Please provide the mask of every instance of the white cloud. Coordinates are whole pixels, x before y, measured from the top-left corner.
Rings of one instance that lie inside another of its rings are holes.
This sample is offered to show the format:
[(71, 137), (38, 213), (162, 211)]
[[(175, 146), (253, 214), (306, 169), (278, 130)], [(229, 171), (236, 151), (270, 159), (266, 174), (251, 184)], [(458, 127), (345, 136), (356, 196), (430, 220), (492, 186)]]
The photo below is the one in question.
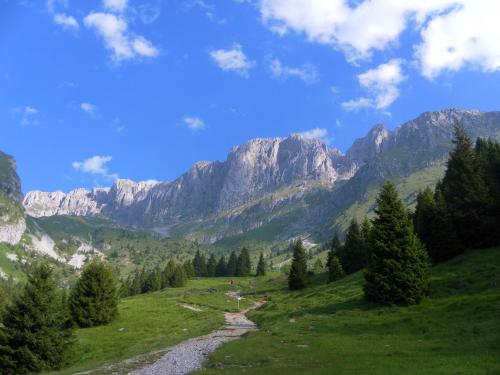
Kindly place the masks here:
[(107, 10), (115, 12), (122, 12), (126, 9), (127, 5), (127, 0), (103, 0), (103, 5)]
[(38, 113), (37, 109), (31, 106), (24, 106), (26, 107), (21, 107), (13, 108), (11, 111), (12, 114), (19, 118), (20, 118), (20, 124), (23, 126), (37, 125), (41, 124), (37, 117)]
[(487, 72), (500, 71), (500, 24), (497, 19), (500, 12), (500, 2), (489, 0), (361, 0), (357, 1), (343, 0), (261, 0), (259, 4), (262, 20), (272, 30), (281, 35), (291, 32), (299, 33), (305, 35), (309, 41), (330, 45), (343, 51), (350, 62), (359, 59), (369, 58), (374, 51), (381, 51), (397, 44), (402, 33), (410, 27), (419, 32), (421, 40), (414, 45), (416, 59), (424, 76), (431, 79), (446, 71), (456, 71), (465, 67), (474, 68)]
[(205, 128), (205, 124), (203, 120), (197, 117), (187, 116), (183, 118), (184, 123), (186, 124), (189, 129), (194, 130), (202, 130)]
[(489, 72), (500, 70), (500, 24), (498, 20), (500, 12), (500, 2), (485, 0), (464, 0), (461, 7), (458, 7), (451, 12), (433, 18), (421, 32), (422, 42), (416, 48), (416, 56), (420, 64), (423, 75), (429, 78), (434, 78), (445, 70), (456, 71), (467, 66)]
[(110, 173), (108, 169), (107, 164), (112, 160), (112, 156), (94, 156), (92, 157), (80, 162), (73, 162), (72, 166), (75, 170), (94, 175), (99, 175), (114, 180), (118, 179), (118, 175), (114, 173)]
[(308, 139), (318, 139), (326, 141), (327, 140), (328, 132), (326, 129), (322, 128), (315, 128), (302, 132), (296, 134), (298, 134), (302, 137)]
[(285, 79), (288, 77), (295, 77), (307, 83), (313, 83), (318, 81), (319, 77), (318, 71), (314, 65), (308, 64), (304, 64), (300, 67), (291, 67), (283, 65), (279, 59), (275, 58), (270, 63), (269, 67), (272, 77), (277, 78), (281, 78)]
[(398, 87), (399, 84), (406, 79), (400, 65), (404, 62), (400, 59), (393, 59), (388, 62), (357, 76), (358, 80), (361, 87), (369, 92), (370, 98), (362, 97), (342, 103), (342, 107), (346, 110), (350, 111), (357, 110), (364, 108), (374, 108), (379, 110), (383, 110), (387, 108), (396, 100), (400, 93)]
[(138, 56), (153, 57), (157, 56), (159, 52), (148, 40), (141, 36), (134, 37), (127, 32), (128, 25), (124, 18), (110, 13), (91, 13), (84, 18), (84, 23), (86, 27), (95, 29), (98, 34), (103, 38), (106, 48), (113, 52), (113, 58), (117, 61), (131, 59)]
[(367, 0), (354, 2), (346, 0), (261, 0), (260, 5), (261, 16), (264, 22), (274, 31), (281, 35), (291, 31), (303, 34), (311, 41), (331, 45), (344, 51), (349, 60), (369, 57), (373, 50), (382, 50), (396, 41), (412, 20), (420, 25), (431, 16), (448, 9), (459, 0), (428, 0), (424, 1), (404, 0)]
[(222, 70), (227, 71), (233, 71), (238, 73), (244, 76), (248, 76), (248, 71), (254, 66), (254, 62), (248, 60), (247, 56), (243, 53), (242, 46), (238, 44), (234, 44), (233, 48), (226, 50), (222, 49), (210, 51), (210, 55)]
[(84, 111), (90, 114), (93, 114), (97, 109), (98, 108), (94, 105), (90, 103), (87, 102), (83, 102), (80, 104), (80, 108)]
[(59, 7), (67, 8), (68, 6), (68, 1), (66, 0), (47, 0), (46, 3), (46, 7), (49, 13), (53, 13), (56, 8)]
[(56, 13), (53, 18), (55, 23), (62, 26), (63, 29), (68, 30), (77, 30), (79, 29), (79, 25), (75, 18), (71, 16), (69, 16), (63, 13)]

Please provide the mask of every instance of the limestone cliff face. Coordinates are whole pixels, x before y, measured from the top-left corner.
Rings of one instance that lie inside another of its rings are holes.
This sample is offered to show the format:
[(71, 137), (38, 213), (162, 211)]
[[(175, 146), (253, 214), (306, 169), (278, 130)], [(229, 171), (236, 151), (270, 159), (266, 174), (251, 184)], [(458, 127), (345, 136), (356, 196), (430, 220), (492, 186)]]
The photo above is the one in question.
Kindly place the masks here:
[[(120, 223), (145, 227), (170, 227), (180, 224), (182, 235), (190, 238), (189, 228), (197, 227), (200, 233), (211, 240), (223, 238), (228, 233), (243, 233), (247, 230), (258, 228), (279, 217), (290, 224), (286, 227), (300, 231), (305, 221), (317, 223), (362, 197), (369, 184), (379, 184), (385, 179), (405, 176), (433, 164), (442, 164), (452, 146), (453, 125), (459, 120), (473, 138), (480, 136), (500, 139), (500, 112), (486, 112), (451, 109), (425, 113), (391, 131), (381, 124), (373, 127), (366, 136), (355, 141), (345, 154), (335, 149), (329, 149), (322, 141), (306, 139), (297, 134), (284, 138), (257, 138), (230, 150), (226, 160), (213, 162), (201, 161), (192, 166), (188, 171), (172, 182), (135, 182), (128, 180), (118, 180), (110, 189), (75, 190), (67, 194), (61, 193), (29, 192), (24, 199), (24, 208), (31, 216), (46, 216), (67, 214), (87, 216), (94, 215), (110, 218)], [(297, 217), (292, 217), (292, 206), (301, 210)]]

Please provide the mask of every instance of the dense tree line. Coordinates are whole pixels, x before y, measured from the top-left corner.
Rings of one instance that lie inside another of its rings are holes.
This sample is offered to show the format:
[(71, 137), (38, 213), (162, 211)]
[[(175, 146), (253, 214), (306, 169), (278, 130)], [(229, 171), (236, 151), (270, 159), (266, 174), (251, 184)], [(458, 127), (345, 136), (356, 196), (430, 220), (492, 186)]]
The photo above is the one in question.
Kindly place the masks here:
[[(214, 254), (211, 254), (207, 261), (205, 255), (198, 250), (195, 255), (192, 261), (188, 261), (184, 263), (184, 268), (189, 277), (223, 277), (244, 276), (248, 276), (252, 274), (252, 264), (249, 251), (247, 248), (243, 248), (238, 254), (234, 251), (231, 252), (227, 261), (225, 256), (222, 256), (217, 259)], [(263, 254), (261, 254), (259, 260), (256, 271), (256, 276), (265, 275), (266, 270), (266, 266)]]

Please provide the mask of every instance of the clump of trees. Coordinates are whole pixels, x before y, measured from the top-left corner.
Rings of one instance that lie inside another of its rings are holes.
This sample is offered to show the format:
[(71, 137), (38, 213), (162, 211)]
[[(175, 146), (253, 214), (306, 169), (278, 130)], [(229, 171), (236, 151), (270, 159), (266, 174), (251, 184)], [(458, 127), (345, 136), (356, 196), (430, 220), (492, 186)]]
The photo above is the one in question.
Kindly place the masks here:
[[(228, 277), (237, 276), (247, 276), (251, 275), (253, 266), (251, 260), (249, 251), (247, 248), (243, 248), (238, 254), (234, 251), (231, 252), (228, 260), (226, 263), (226, 257), (222, 256), (217, 259), (214, 254), (211, 254), (207, 262), (205, 255), (198, 250), (195, 255), (192, 261), (184, 264), (184, 267), (191, 268), (190, 262), (192, 265), (192, 275), (190, 271), (190, 277), (220, 277), (224, 276)], [(262, 264), (264, 268), (263, 274), (265, 274), (265, 264), (262, 253)], [(257, 267), (257, 274), (263, 270), (262, 268)]]
[(481, 248), (500, 244), (500, 234), (497, 228), (500, 221), (500, 144), (492, 140), (477, 139), (475, 147), (463, 128), (457, 123), (453, 142), (455, 146), (450, 155), (444, 177), (441, 182), (437, 184), (434, 191), (427, 189), (419, 193), (414, 218), (415, 229), (425, 245), (433, 261), (438, 262), (448, 260), (463, 252), (465, 248)]
[(28, 275), (28, 280), (22, 290), (7, 307), (3, 319), (3, 325), (0, 325), (0, 353), (1, 373), (8, 375), (33, 373), (60, 369), (68, 363), (70, 349), (73, 342), (71, 325), (68, 320), (65, 307), (62, 302), (62, 296), (56, 285), (53, 268), (46, 263), (36, 264)]

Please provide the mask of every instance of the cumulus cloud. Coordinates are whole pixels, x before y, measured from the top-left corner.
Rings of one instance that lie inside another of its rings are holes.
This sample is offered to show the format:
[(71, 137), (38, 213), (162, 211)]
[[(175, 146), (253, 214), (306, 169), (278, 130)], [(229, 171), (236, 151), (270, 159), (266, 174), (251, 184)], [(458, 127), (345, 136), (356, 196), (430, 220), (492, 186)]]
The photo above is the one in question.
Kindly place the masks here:
[(75, 170), (94, 175), (98, 175), (106, 178), (114, 180), (118, 179), (118, 175), (115, 173), (110, 173), (108, 169), (107, 164), (112, 160), (112, 156), (94, 156), (80, 162), (73, 162), (72, 166)]
[(315, 128), (302, 132), (296, 134), (298, 134), (302, 137), (308, 139), (317, 139), (326, 140), (328, 135), (328, 131), (326, 129), (322, 128)]
[(386, 109), (396, 100), (400, 93), (398, 87), (399, 84), (406, 79), (401, 67), (402, 59), (393, 59), (386, 63), (382, 64), (375, 68), (358, 75), (358, 81), (361, 87), (368, 92), (369, 97), (362, 97), (342, 103), (342, 107), (346, 110), (351, 111), (358, 110), (364, 108), (374, 108), (380, 110)]
[(53, 18), (55, 23), (61, 26), (63, 29), (68, 30), (77, 30), (79, 29), (79, 25), (75, 18), (71, 16), (69, 16), (63, 13), (56, 13)]
[(128, 32), (128, 24), (121, 16), (109, 13), (91, 13), (84, 18), (84, 23), (86, 27), (94, 29), (103, 40), (106, 48), (112, 52), (113, 59), (117, 61), (131, 59), (138, 56), (149, 57), (154, 57), (159, 54), (158, 50), (147, 40), (141, 36), (134, 36)]
[(92, 114), (97, 110), (97, 107), (94, 105), (90, 103), (86, 102), (83, 102), (80, 104), (80, 108), (87, 113)]
[(122, 12), (126, 9), (127, 5), (127, 0), (103, 0), (103, 5), (107, 10), (115, 12)]
[(203, 120), (202, 119), (198, 117), (187, 116), (183, 118), (183, 122), (186, 124), (189, 129), (194, 130), (202, 130), (205, 128), (205, 124)]
[(244, 53), (240, 44), (234, 44), (232, 48), (227, 50), (223, 49), (214, 50), (210, 52), (210, 55), (220, 68), (225, 71), (233, 71), (244, 76), (248, 76), (248, 71), (254, 66), (254, 62), (250, 61)]
[(269, 68), (272, 78), (278, 78), (285, 79), (289, 77), (294, 77), (299, 79), (307, 83), (314, 83), (318, 81), (319, 77), (318, 71), (314, 65), (308, 64), (304, 64), (299, 67), (293, 67), (285, 66), (279, 59), (275, 58), (270, 63)]
[(415, 44), (415, 57), (424, 76), (432, 78), (447, 70), (456, 71), (465, 67), (477, 68), (487, 72), (500, 70), (500, 25), (497, 18), (500, 13), (500, 2), (485, 0), (428, 0), (424, 1), (404, 0), (363, 0), (359, 1), (337, 0), (261, 0), (259, 4), (262, 20), (272, 30), (281, 35), (291, 32), (295, 32), (306, 36), (309, 41), (329, 45), (344, 52), (349, 61), (369, 58), (375, 50), (381, 51), (397, 44), (402, 33), (411, 27), (419, 33), (421, 40)]

